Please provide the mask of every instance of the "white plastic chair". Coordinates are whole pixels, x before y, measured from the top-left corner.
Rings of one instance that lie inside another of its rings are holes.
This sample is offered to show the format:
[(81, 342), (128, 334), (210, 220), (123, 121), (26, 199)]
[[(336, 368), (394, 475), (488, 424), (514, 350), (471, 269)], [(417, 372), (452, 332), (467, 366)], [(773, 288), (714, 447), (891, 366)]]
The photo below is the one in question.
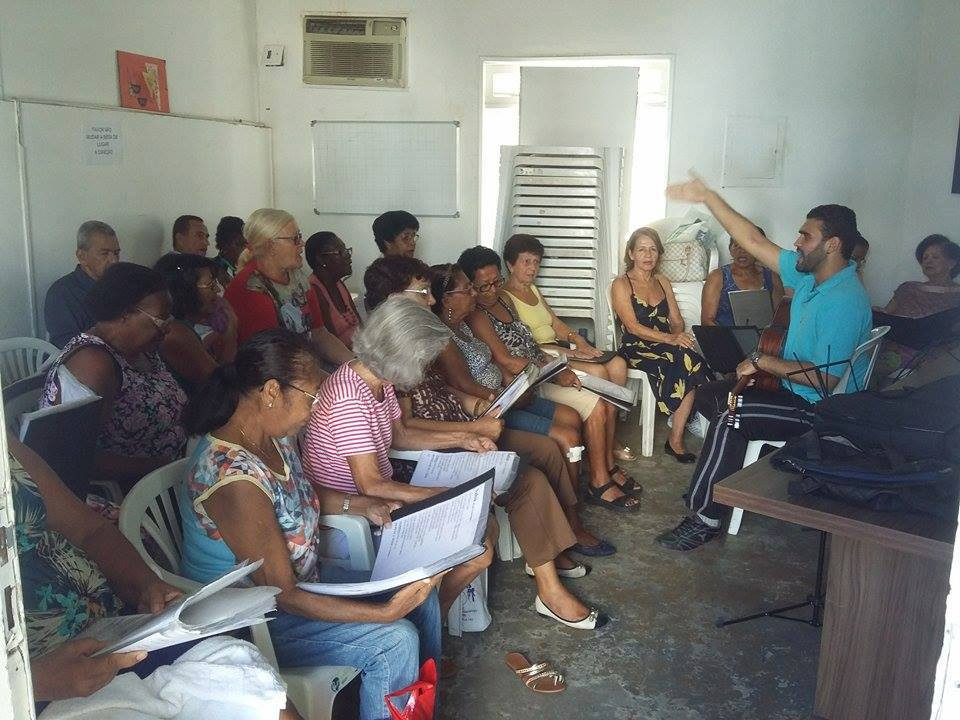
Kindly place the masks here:
[(12, 338), (0, 339), (0, 386), (5, 387), (17, 381), (43, 372), (56, 358), (60, 352), (58, 348), (45, 340), (29, 337), (16, 337)]
[[(178, 575), (183, 544), (177, 494), (185, 475), (188, 462), (186, 458), (164, 466), (142, 478), (127, 495), (120, 509), (119, 530), (131, 543), (149, 567), (164, 581), (187, 592), (197, 589), (200, 584)], [(335, 695), (359, 674), (359, 669), (346, 666), (308, 666), (281, 669), (280, 673), (287, 686), (288, 695), (301, 714), (308, 720), (330, 720)], [(349, 554), (347, 558), (324, 558), (321, 562), (362, 570), (372, 569), (373, 549), (369, 526), (365, 519), (355, 515), (324, 515), (319, 518), (319, 524), (340, 530), (346, 535)], [(268, 622), (251, 627), (253, 641), (268, 661), (276, 668), (277, 663), (268, 628)], [(141, 537), (141, 529), (147, 533), (159, 547), (170, 570), (163, 567), (147, 552)]]
[(44, 382), (43, 375), (24, 378), (3, 388), (3, 400), (5, 421), (8, 432), (19, 437), (22, 415), (38, 409)]
[[(869, 386), (882, 340), (885, 334), (890, 330), (890, 326), (880, 326), (871, 330), (870, 338), (856, 348), (847, 367), (830, 394), (833, 395), (845, 393), (852, 376), (852, 367), (864, 354), (869, 353), (868, 365), (863, 377), (861, 391)], [(761, 451), (764, 445), (770, 445), (778, 448), (785, 446), (785, 441), (775, 440), (752, 440), (748, 442), (742, 467), (746, 467), (759, 459)], [(743, 515), (743, 508), (733, 508), (727, 532), (731, 535), (737, 535), (741, 524)]]

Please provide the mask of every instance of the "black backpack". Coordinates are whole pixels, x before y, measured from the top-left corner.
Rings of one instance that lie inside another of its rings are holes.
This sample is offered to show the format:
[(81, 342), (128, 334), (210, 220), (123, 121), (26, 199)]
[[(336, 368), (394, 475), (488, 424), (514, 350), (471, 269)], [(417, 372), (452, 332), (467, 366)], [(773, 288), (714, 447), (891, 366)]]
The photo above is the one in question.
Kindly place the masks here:
[(960, 376), (950, 376), (918, 388), (876, 392), (868, 391), (827, 397), (814, 406), (813, 430), (790, 440), (772, 459), (773, 466), (800, 475), (789, 483), (789, 492), (795, 495), (816, 494), (874, 510), (923, 512), (951, 519), (956, 517), (960, 477), (957, 470), (960, 463)]

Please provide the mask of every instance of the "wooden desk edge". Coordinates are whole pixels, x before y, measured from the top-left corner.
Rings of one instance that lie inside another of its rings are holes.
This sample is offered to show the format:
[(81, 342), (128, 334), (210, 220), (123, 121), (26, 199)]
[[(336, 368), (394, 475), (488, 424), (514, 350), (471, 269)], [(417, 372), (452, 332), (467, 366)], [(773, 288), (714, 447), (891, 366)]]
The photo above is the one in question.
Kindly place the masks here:
[(721, 482), (714, 487), (714, 500), (719, 503), (777, 519), (847, 537), (865, 540), (895, 550), (951, 562), (954, 548), (952, 544), (892, 528), (879, 526), (847, 517), (843, 517), (810, 507), (769, 498), (758, 500), (756, 495), (726, 486)]

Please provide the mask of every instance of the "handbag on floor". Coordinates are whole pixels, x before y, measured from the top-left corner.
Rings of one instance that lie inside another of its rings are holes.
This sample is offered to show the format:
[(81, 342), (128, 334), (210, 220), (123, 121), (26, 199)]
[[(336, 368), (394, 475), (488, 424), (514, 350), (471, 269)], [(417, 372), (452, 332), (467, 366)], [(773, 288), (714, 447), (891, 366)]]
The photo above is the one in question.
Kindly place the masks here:
[[(433, 659), (429, 658), (421, 667), (419, 679), (408, 687), (387, 694), (384, 698), (392, 720), (433, 720), (436, 697), (437, 667)], [(410, 697), (402, 710), (397, 710), (392, 699), (409, 693)]]

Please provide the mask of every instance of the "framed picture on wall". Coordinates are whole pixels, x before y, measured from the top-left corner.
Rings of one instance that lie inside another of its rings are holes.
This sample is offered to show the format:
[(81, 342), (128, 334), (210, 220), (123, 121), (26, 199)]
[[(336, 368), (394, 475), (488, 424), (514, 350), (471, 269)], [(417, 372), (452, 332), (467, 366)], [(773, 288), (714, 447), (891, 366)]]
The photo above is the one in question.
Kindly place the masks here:
[(955, 161), (953, 177), (952, 190), (952, 194), (960, 194), (960, 127), (958, 127), (958, 136), (955, 157)]
[(121, 107), (167, 113), (170, 109), (165, 64), (165, 60), (122, 51), (116, 51)]

